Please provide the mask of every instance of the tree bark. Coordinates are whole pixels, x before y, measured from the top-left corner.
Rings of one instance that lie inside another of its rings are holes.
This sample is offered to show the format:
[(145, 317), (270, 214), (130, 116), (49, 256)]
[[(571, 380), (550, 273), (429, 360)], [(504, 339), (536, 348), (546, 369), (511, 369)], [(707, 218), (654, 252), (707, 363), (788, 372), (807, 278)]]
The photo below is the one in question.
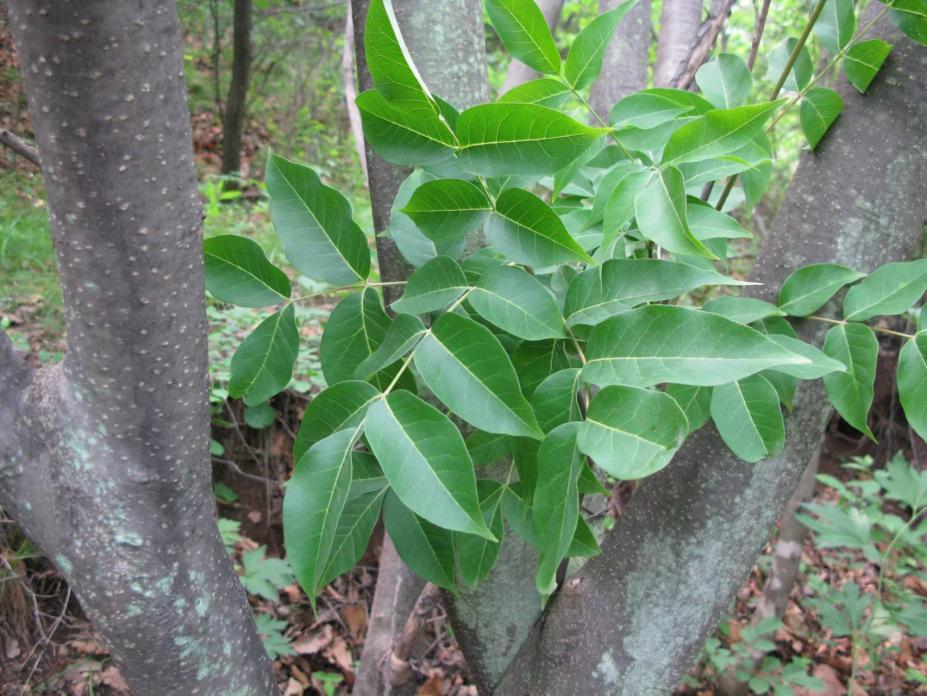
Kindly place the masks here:
[[(602, 118), (606, 118), (614, 104), (627, 95), (645, 88), (647, 84), (651, 38), (651, 0), (641, 0), (623, 18), (606, 51), (601, 75), (591, 88), (590, 101), (593, 108)], [(599, 0), (599, 12), (603, 13), (613, 9), (622, 4), (622, 0)]]
[[(821, 382), (803, 383), (786, 423), (787, 440), (783, 454), (753, 466), (734, 457), (710, 427), (695, 434), (666, 469), (642, 482), (627, 510), (603, 543), (603, 552), (568, 581), (511, 666), (496, 693), (512, 696), (667, 693), (679, 682), (749, 572), (819, 442), (829, 411)], [(895, 45), (892, 53), (865, 97), (843, 83), (840, 90), (846, 108), (815, 154), (805, 154), (771, 234), (764, 242), (751, 279), (765, 284), (753, 295), (773, 299), (781, 282), (797, 267), (816, 262), (837, 262), (865, 271), (919, 253), (927, 210), (924, 198), (910, 195), (927, 178), (927, 74), (913, 68), (921, 59), (920, 49), (885, 20), (873, 32)], [(819, 344), (827, 327), (817, 321), (798, 327), (803, 337)]]
[(702, 0), (664, 0), (661, 15), (661, 24), (654, 68), (654, 85), (658, 87), (666, 87), (670, 85), (674, 77), (682, 72), (697, 38), (701, 22)]
[(176, 4), (152, 0), (39, 3), (10, 0), (10, 23), (21, 60), (31, 114), (48, 190), (49, 221), (58, 259), (68, 342), (62, 364), (33, 371), (16, 356), (5, 337), (0, 340), (0, 503), (59, 568), (108, 644), (132, 692), (140, 696), (186, 693), (260, 695), (278, 691), (244, 593), (226, 554), (215, 523), (209, 460), (209, 425), (205, 299), (203, 279), (201, 213), (194, 172)]
[[(393, 8), (405, 42), (422, 78), (433, 92), (461, 109), (489, 100), (489, 91), (487, 79), (482, 3), (478, 0), (447, 0), (437, 5), (427, 0), (393, 0)], [(414, 681), (398, 687), (390, 686), (383, 668), (393, 641), (402, 628), (424, 585), (400, 560), (392, 543), (386, 540), (381, 551), (380, 570), (368, 634), (356, 679), (355, 692), (358, 696), (415, 693)], [(378, 262), (381, 278), (386, 281), (407, 279), (412, 270), (392, 240), (383, 234), (389, 227), (391, 208), (398, 189), (411, 170), (385, 161), (366, 144), (367, 174), (375, 232)], [(369, 0), (352, 0), (351, 7), (359, 88), (363, 91), (373, 88), (364, 50), (364, 33)], [(383, 293), (388, 304), (401, 295), (401, 289), (386, 286)]]
[(355, 48), (353, 16), (351, 6), (351, 0), (349, 0), (346, 14), (344, 44), (342, 59), (342, 80), (346, 107), (352, 135), (361, 166), (365, 177), (367, 176), (367, 162), (361, 117), (356, 103), (357, 91), (355, 84)]
[(245, 115), (252, 57), (251, 35), (252, 15), (252, 0), (235, 0), (234, 5), (233, 34), (233, 59), (232, 72), (228, 95), (225, 107), (225, 116), (223, 124), (223, 149), (221, 170), (223, 174), (241, 173), (241, 144)]
[[(534, 79), (538, 78), (541, 74), (513, 57), (509, 64), (503, 84), (500, 90), (500, 95), (517, 86)], [(554, 32), (559, 20), (565, 0), (537, 0), (537, 4), (540, 8), (552, 33)]]

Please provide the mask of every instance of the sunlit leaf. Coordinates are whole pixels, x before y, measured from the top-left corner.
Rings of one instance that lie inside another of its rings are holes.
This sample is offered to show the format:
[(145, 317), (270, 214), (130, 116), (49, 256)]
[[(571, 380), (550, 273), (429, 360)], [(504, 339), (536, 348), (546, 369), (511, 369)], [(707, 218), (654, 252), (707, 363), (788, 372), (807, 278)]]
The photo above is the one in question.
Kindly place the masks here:
[(254, 240), (235, 235), (221, 235), (208, 238), (204, 242), (205, 281), (207, 290), (219, 300), (245, 307), (260, 307), (277, 304), (288, 299), (291, 293), (291, 284), (286, 275), (267, 260), (262, 248)]
[(753, 463), (778, 454), (784, 446), (784, 422), (779, 402), (779, 397), (773, 385), (761, 375), (753, 375), (741, 380), (717, 386), (713, 390), (711, 401), (711, 415), (721, 437), (731, 450), (741, 459)]
[(843, 107), (842, 99), (838, 93), (826, 88), (815, 87), (808, 91), (802, 100), (800, 111), (800, 119), (803, 131), (812, 150), (816, 148), (821, 140), (840, 114)]
[(294, 364), (297, 356), (299, 339), (293, 304), (289, 304), (282, 309), (261, 322), (258, 326), (240, 345), (233, 356), (230, 365), (231, 375), (229, 385), (229, 396), (236, 398), (243, 397), (248, 406), (260, 404), (286, 388), (290, 381)]
[(850, 323), (835, 326), (827, 332), (822, 351), (828, 356), (843, 363), (847, 368), (845, 372), (834, 372), (824, 376), (824, 382), (828, 397), (838, 412), (849, 424), (872, 439), (875, 439), (867, 424), (868, 414), (873, 401), (875, 372), (878, 352), (878, 341), (870, 328), (862, 324)]
[(515, 58), (540, 73), (559, 76), (561, 68), (561, 58), (543, 13), (533, 0), (485, 0), (485, 6), (490, 20), (507, 51)]
[(528, 340), (542, 340), (548, 338), (561, 338), (566, 336), (564, 321), (551, 295), (535, 277), (516, 267), (501, 266), (482, 277), (468, 297), (469, 304), (484, 318), (510, 334)]

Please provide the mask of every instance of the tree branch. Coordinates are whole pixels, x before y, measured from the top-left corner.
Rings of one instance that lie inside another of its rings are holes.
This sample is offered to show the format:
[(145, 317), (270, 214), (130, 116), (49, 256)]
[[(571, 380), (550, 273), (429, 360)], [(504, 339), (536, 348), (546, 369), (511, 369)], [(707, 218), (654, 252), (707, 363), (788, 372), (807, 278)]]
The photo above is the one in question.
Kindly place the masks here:
[(696, 73), (709, 56), (716, 39), (729, 15), (735, 0), (723, 0), (717, 15), (711, 16), (702, 24), (698, 33), (698, 38), (692, 48), (688, 58), (681, 66), (680, 70), (671, 81), (671, 86), (683, 90), (688, 89), (695, 77)]
[[(509, 669), (496, 693), (508, 696), (599, 693), (632, 694), (668, 692), (679, 682), (747, 575), (819, 441), (828, 412), (821, 382), (810, 382), (799, 388), (794, 410), (787, 418), (785, 448), (780, 456), (751, 466), (734, 457), (711, 428), (696, 432), (666, 469), (643, 481), (625, 513), (603, 543), (603, 552), (570, 578)], [(817, 262), (838, 262), (864, 271), (918, 253), (927, 212), (926, 199), (909, 195), (927, 176), (927, 75), (909, 68), (920, 59), (920, 48), (884, 20), (878, 32), (896, 47), (865, 97), (847, 85), (840, 86), (845, 111), (815, 154), (805, 153), (772, 232), (765, 240), (751, 279), (765, 284), (752, 294), (773, 298), (782, 280), (799, 266)], [(820, 340), (824, 332), (816, 321), (799, 327), (805, 339)]]
[(37, 167), (41, 167), (38, 151), (23, 140), (7, 129), (0, 129), (0, 143), (27, 160)]

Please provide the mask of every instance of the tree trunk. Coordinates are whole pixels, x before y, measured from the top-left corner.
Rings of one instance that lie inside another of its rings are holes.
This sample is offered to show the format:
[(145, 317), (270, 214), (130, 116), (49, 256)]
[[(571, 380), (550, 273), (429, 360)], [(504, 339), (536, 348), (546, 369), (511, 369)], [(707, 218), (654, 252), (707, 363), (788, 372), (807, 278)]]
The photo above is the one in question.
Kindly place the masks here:
[[(613, 105), (623, 97), (645, 88), (647, 84), (651, 38), (651, 0), (641, 0), (623, 18), (606, 51), (601, 75), (591, 88), (590, 101), (595, 112), (606, 119)], [(603, 13), (613, 9), (622, 4), (622, 0), (599, 0), (599, 12)]]
[[(602, 555), (589, 561), (578, 574), (569, 579), (495, 691), (510, 696), (667, 693), (680, 681), (744, 580), (818, 444), (830, 410), (820, 381), (800, 387), (793, 412), (786, 419), (787, 442), (782, 454), (753, 466), (732, 455), (710, 427), (694, 435), (667, 468), (642, 482), (626, 512), (605, 539)], [(766, 284), (753, 295), (773, 299), (783, 279), (799, 266), (817, 262), (837, 262), (865, 271), (919, 252), (927, 210), (924, 198), (910, 195), (927, 177), (927, 75), (910, 67), (920, 60), (919, 48), (885, 20), (872, 32), (894, 44), (894, 51), (864, 97), (842, 83), (843, 114), (814, 154), (804, 154), (772, 234), (765, 240), (751, 279)], [(804, 337), (819, 344), (826, 327), (818, 322), (808, 322), (799, 328)]]
[(194, 172), (176, 4), (152, 0), (50, 3), (10, 0), (10, 23), (22, 65), (31, 114), (48, 190), (49, 220), (58, 259), (68, 342), (64, 361), (53, 367), (32, 371), (12, 350), (5, 335), (0, 342), (0, 502), (58, 567), (108, 644), (133, 694), (272, 694), (278, 692), (244, 592), (226, 554), (215, 523), (209, 457), (206, 323), (202, 260), (201, 213)]
[[(541, 74), (513, 57), (509, 64), (503, 84), (500, 90), (500, 95), (517, 86), (534, 79), (538, 78)], [(537, 0), (537, 4), (541, 10), (551, 31), (554, 32), (559, 20), (565, 0)]]
[(244, 122), (252, 56), (251, 38), (252, 0), (235, 0), (234, 7), (233, 34), (233, 60), (231, 80), (225, 110), (223, 129), (223, 148), (221, 170), (222, 174), (241, 173), (241, 144)]
[(654, 85), (658, 87), (670, 86), (675, 76), (682, 72), (697, 38), (702, 16), (702, 0), (664, 0), (661, 15), (661, 24), (654, 69)]
[[(487, 76), (482, 4), (480, 0), (446, 0), (438, 5), (427, 0), (392, 0), (395, 14), (411, 56), (424, 80), (432, 91), (460, 109), (489, 100)], [(386, 541), (381, 552), (380, 569), (371, 621), (356, 680), (355, 693), (359, 696), (414, 693), (417, 686), (412, 682), (396, 687), (388, 685), (383, 671), (385, 654), (402, 628), (424, 585), (399, 559), (392, 543)], [(366, 151), (368, 185), (370, 193), (380, 274), (384, 281), (406, 279), (412, 270), (392, 240), (382, 233), (389, 229), (390, 212), (397, 191), (412, 169), (391, 164), (378, 156), (368, 145)], [(364, 37), (369, 0), (353, 0), (351, 4), (358, 83), (362, 91), (373, 88), (366, 61)], [(386, 287), (383, 293), (388, 304), (401, 295), (401, 289)]]

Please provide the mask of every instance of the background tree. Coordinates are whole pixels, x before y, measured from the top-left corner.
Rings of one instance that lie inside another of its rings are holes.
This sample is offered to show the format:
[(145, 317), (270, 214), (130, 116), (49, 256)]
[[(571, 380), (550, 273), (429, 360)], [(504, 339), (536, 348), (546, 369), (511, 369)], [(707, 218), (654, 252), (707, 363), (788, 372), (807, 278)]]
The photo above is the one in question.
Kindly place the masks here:
[(252, 0), (234, 0), (233, 45), (232, 71), (223, 121), (223, 142), (221, 172), (225, 174), (241, 172), (241, 143), (245, 117), (252, 58), (251, 35), (252, 13)]

